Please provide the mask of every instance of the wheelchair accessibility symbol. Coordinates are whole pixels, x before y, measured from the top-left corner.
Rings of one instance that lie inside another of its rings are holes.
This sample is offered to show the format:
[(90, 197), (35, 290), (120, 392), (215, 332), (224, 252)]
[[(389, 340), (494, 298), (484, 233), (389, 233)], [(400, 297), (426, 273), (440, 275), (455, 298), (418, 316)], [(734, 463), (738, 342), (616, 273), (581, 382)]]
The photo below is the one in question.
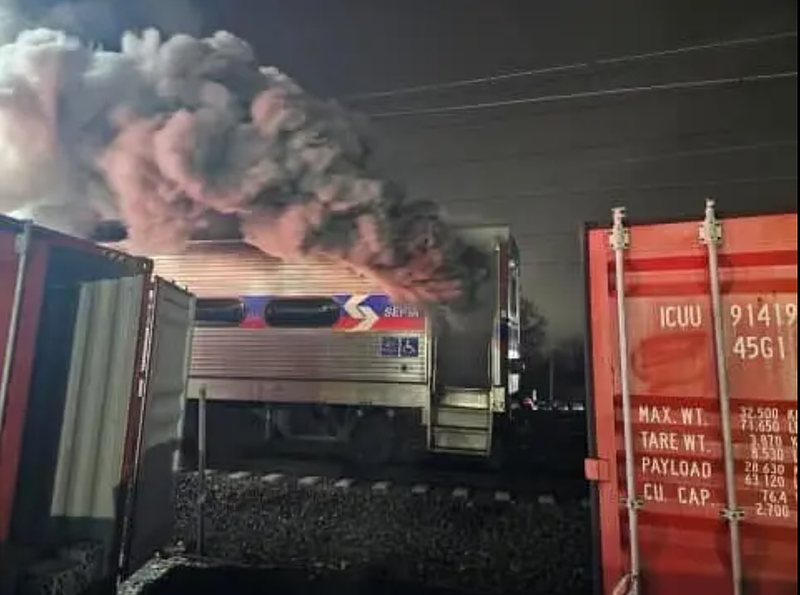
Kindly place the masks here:
[(389, 337), (383, 337), (381, 341), (379, 352), (380, 357), (389, 358), (414, 358), (419, 357), (420, 349), (419, 337), (401, 337), (391, 336)]
[(416, 337), (407, 337), (401, 339), (400, 344), (400, 357), (419, 357), (419, 339)]

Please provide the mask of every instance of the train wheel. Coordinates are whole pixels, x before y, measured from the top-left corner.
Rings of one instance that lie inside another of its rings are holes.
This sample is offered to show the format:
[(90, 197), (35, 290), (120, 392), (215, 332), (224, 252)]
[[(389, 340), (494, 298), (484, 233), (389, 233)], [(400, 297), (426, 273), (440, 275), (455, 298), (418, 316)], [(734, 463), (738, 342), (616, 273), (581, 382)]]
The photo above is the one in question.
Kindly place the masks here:
[(355, 427), (350, 439), (349, 459), (351, 463), (364, 470), (373, 469), (389, 462), (393, 458), (396, 430), (392, 419), (382, 413), (372, 413), (361, 418)]

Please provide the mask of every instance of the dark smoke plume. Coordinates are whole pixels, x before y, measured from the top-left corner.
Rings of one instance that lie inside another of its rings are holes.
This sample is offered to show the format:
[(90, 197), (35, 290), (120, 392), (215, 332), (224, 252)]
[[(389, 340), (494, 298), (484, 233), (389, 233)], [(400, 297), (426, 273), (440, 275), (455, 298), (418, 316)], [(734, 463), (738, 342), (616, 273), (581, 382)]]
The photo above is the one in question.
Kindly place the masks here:
[(190, 237), (216, 217), (236, 217), (246, 240), (265, 252), (284, 259), (327, 259), (353, 268), (376, 279), (398, 302), (470, 302), (487, 276), (488, 256), (463, 243), (443, 220), (434, 204), (406, 201), (402, 190), (371, 173), (366, 164), (370, 148), (355, 119), (335, 103), (317, 100), (276, 69), (259, 67), (251, 47), (229, 33), (219, 32), (206, 40), (178, 34), (164, 41), (156, 30), (124, 35), (121, 52), (98, 51), (61, 32), (46, 29), (24, 30), (0, 51), (0, 211), (27, 215), (47, 225), (85, 236), (103, 222), (120, 218), (137, 253), (180, 251)]

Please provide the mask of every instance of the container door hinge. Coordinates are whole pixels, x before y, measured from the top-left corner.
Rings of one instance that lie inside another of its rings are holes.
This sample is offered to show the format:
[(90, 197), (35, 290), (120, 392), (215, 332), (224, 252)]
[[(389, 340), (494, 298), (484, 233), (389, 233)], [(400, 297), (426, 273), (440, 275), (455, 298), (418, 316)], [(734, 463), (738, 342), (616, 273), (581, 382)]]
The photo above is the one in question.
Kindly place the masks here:
[(740, 509), (735, 509), (725, 508), (720, 511), (720, 517), (730, 522), (739, 522), (745, 518), (745, 514), (744, 510)]
[(699, 229), (699, 237), (701, 242), (706, 245), (711, 244), (721, 245), (722, 241), (722, 226), (716, 217), (715, 208), (715, 201), (711, 199), (706, 200), (705, 218)]
[(644, 507), (645, 503), (643, 499), (637, 497), (632, 499), (628, 498), (621, 498), (620, 503), (625, 507), (630, 510), (634, 511), (638, 511)]
[(26, 220), (24, 223), (24, 231), (15, 236), (14, 247), (15, 253), (18, 255), (24, 255), (28, 250), (30, 245), (31, 233), (33, 222)]
[(625, 225), (626, 210), (623, 206), (612, 210), (613, 216), (613, 226), (609, 236), (609, 242), (612, 249), (618, 251), (627, 250), (630, 246), (630, 233), (628, 229)]
[(597, 482), (605, 482), (609, 481), (609, 466), (607, 460), (597, 459), (592, 459), (588, 458), (584, 460), (585, 478), (590, 481)]

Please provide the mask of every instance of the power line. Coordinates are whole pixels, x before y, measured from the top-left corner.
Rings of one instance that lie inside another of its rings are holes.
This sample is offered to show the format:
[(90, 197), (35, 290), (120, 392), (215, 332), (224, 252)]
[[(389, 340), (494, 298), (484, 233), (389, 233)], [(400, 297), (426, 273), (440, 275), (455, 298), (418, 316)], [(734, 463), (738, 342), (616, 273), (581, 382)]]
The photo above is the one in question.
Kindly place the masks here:
[[(490, 129), (498, 125), (521, 125), (523, 121), (527, 124), (539, 118), (566, 117), (572, 119), (577, 115), (588, 117), (603, 117), (611, 111), (618, 111), (622, 108), (635, 107), (638, 114), (645, 114), (639, 108), (646, 110), (653, 110), (649, 117), (656, 119), (662, 117), (663, 105), (655, 95), (647, 102), (635, 95), (631, 95), (612, 101), (589, 101), (544, 103), (526, 109), (488, 110), (481, 113), (479, 118), (465, 114), (460, 117), (444, 118), (390, 118), (374, 120), (373, 125), (381, 129), (390, 130), (392, 135), (401, 135), (425, 133), (429, 131), (476, 130)], [(769, 97), (769, 106), (765, 106), (759, 111), (770, 113), (774, 120), (775, 108), (782, 109), (782, 114), (793, 107), (792, 113), (796, 115), (796, 96), (783, 94), (780, 103), (776, 105), (773, 97)], [(382, 113), (388, 111), (423, 109), (428, 106), (438, 107), (449, 103), (438, 103), (429, 102), (422, 104), (413, 103), (397, 107), (373, 109), (371, 113)], [(767, 98), (758, 93), (758, 87), (750, 86), (732, 90), (748, 94), (747, 99), (763, 100)], [(676, 101), (697, 102), (698, 98), (686, 93), (677, 94)], [(707, 93), (701, 100), (719, 101), (719, 97)], [(593, 85), (585, 85), (576, 89), (595, 89), (600, 87)], [(701, 76), (716, 76), (711, 73), (700, 73)], [(552, 92), (548, 90), (540, 90), (542, 94)], [(360, 110), (364, 117), (368, 116), (367, 112)], [(642, 84), (649, 81), (637, 82), (630, 84)], [(789, 68), (797, 66), (793, 63)]]
[[(629, 157), (601, 159), (589, 161), (581, 161), (580, 166), (584, 168), (608, 164), (628, 164), (654, 162), (665, 160), (736, 153), (793, 146), (797, 145), (797, 138), (744, 144), (736, 144), (720, 145), (698, 149), (693, 149)], [(552, 152), (522, 151), (479, 158), (472, 158), (407, 164), (400, 162), (399, 168), (405, 170), (415, 170), (433, 168), (443, 168), (457, 166), (463, 164), (471, 164), (514, 160), (533, 157), (541, 161), (547, 161)], [(609, 143), (599, 149), (612, 150), (617, 148), (630, 147), (632, 143)], [(561, 157), (556, 159), (563, 159), (563, 155), (569, 155), (575, 151), (560, 152)], [(596, 146), (585, 150), (598, 150)]]
[(636, 94), (684, 90), (698, 90), (735, 85), (782, 80), (797, 78), (797, 71), (782, 72), (712, 79), (705, 79), (690, 81), (681, 81), (641, 86), (621, 87), (580, 92), (548, 95), (477, 103), (392, 111), (366, 114), (373, 119), (382, 119), (423, 115), (439, 115), (526, 105), (533, 105), (583, 99), (595, 99), (607, 97), (616, 97)]
[[(619, 110), (619, 103), (597, 102), (571, 103), (562, 103), (546, 104), (525, 110), (498, 110), (483, 113), (480, 118), (458, 119), (442, 118), (388, 119), (371, 121), (376, 130), (385, 130), (395, 139), (431, 133), (451, 135), (455, 131), (476, 134), (491, 130), (495, 130), (497, 126), (519, 126), (531, 124), (536, 120), (556, 117), (569, 117), (572, 121), (576, 116), (603, 117), (597, 113), (611, 110)], [(669, 137), (674, 140), (683, 139), (692, 139), (709, 135), (730, 135), (731, 127), (729, 122), (716, 129), (676, 131)], [(645, 140), (660, 140), (662, 135), (653, 136), (649, 135), (631, 139), (622, 139), (619, 143), (637, 142)], [(759, 133), (776, 127), (762, 123), (757, 128)], [(595, 143), (583, 144), (578, 143), (579, 148), (594, 148)], [(775, 119), (774, 102), (772, 102), (771, 123)], [(621, 101), (636, 102), (636, 97), (632, 96)], [(794, 108), (792, 113), (796, 115), (796, 100), (790, 105)], [(606, 141), (596, 146), (603, 146), (613, 144)], [(787, 115), (783, 109), (781, 115)], [(781, 131), (786, 128), (783, 124)], [(634, 127), (639, 130), (639, 126)]]
[[(602, 186), (590, 186), (574, 188), (564, 188), (552, 187), (541, 190), (516, 193), (498, 197), (476, 196), (447, 200), (438, 201), (443, 208), (448, 209), (453, 206), (469, 203), (486, 202), (495, 205), (499, 203), (508, 203), (516, 201), (532, 201), (545, 200), (555, 196), (559, 197), (568, 196), (604, 194), (613, 193), (623, 196), (627, 193), (636, 192), (650, 192), (664, 190), (679, 190), (720, 186), (737, 186), (757, 184), (774, 184), (797, 183), (797, 175), (781, 176), (749, 177), (737, 178), (726, 178), (680, 182), (630, 185), (622, 184)], [(417, 200), (438, 200), (434, 197), (413, 196)]]
[(554, 74), (560, 74), (573, 71), (586, 70), (598, 67), (644, 61), (662, 57), (667, 57), (714, 49), (723, 49), (797, 38), (798, 31), (788, 31), (759, 36), (732, 39), (716, 42), (711, 42), (644, 53), (627, 55), (582, 62), (509, 72), (496, 75), (406, 87), (382, 91), (357, 93), (341, 97), (342, 101), (350, 102), (414, 94), (438, 90), (448, 90), (495, 82)]

